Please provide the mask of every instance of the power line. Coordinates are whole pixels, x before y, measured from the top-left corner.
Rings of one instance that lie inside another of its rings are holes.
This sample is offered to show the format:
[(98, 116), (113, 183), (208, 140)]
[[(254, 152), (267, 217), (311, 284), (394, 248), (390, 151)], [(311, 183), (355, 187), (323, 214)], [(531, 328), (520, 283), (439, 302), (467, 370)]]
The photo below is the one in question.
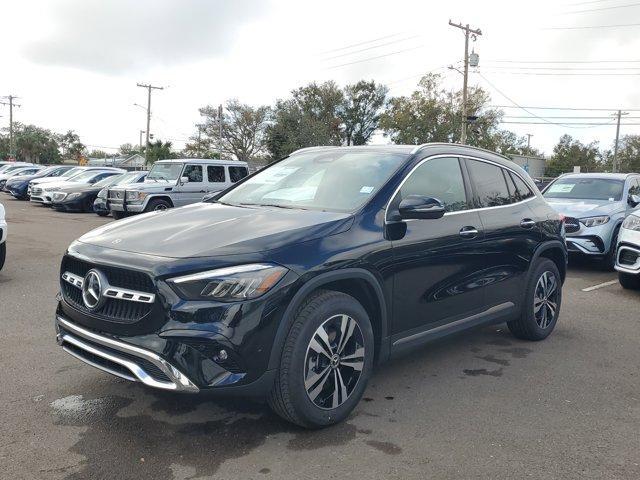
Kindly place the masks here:
[[(612, 116), (548, 116), (544, 118), (551, 119), (610, 119)], [(528, 119), (533, 117), (527, 116), (505, 115), (501, 118), (508, 119)], [(634, 116), (632, 117), (625, 117), (628, 119), (640, 119), (640, 116)], [(571, 123), (573, 122), (568, 122)]]
[(578, 6), (590, 4), (607, 2), (616, 1), (618, 0), (592, 0), (590, 1), (583, 2), (579, 2), (568, 4), (562, 5), (565, 6)]
[(640, 66), (632, 67), (550, 67), (552, 66), (545, 67), (513, 66), (509, 66), (491, 65), (486, 68), (497, 69), (524, 70), (555, 70), (578, 71), (608, 71), (621, 70), (625, 71), (632, 70), (640, 70)]
[(357, 50), (341, 54), (321, 59), (325, 61), (352, 55), (366, 51), (394, 44), (403, 42), (420, 37), (419, 35), (414, 35), (412, 36), (384, 43), (378, 45), (372, 46)]
[(397, 33), (380, 37), (373, 39), (341, 47), (324, 51), (319, 54), (322, 55), (330, 53), (344, 50), (359, 46), (394, 37), (398, 36), (402, 34), (402, 32)]
[(612, 28), (631, 27), (635, 27), (640, 26), (640, 23), (634, 23), (630, 24), (624, 24), (602, 25), (591, 25), (583, 26), (561, 27), (544, 27), (540, 29), (544, 30), (576, 30), (589, 29)]
[[(523, 107), (518, 105), (490, 105), (489, 108), (517, 108), (521, 109), (524, 108), (529, 109), (556, 110), (579, 111), (607, 111), (609, 112), (617, 110), (614, 108), (588, 108), (566, 107), (559, 107), (537, 106), (527, 106)], [(640, 108), (638, 109), (628, 109), (627, 107), (626, 111), (636, 111), (640, 112)]]
[[(575, 126), (581, 125), (588, 126), (608, 126), (615, 125), (614, 121), (606, 123), (594, 122), (562, 122), (564, 123), (546, 121), (542, 122), (511, 121), (501, 121), (498, 123), (509, 124), (514, 124), (537, 125), (549, 125), (564, 126), (576, 128)], [(640, 125), (640, 123), (624, 123), (621, 125)]]
[(515, 75), (547, 76), (636, 76), (640, 75), (640, 72), (632, 73), (592, 73), (588, 72), (576, 73), (552, 72), (528, 72), (506, 71), (489, 71), (488, 73), (496, 74)]
[(601, 63), (640, 63), (640, 60), (486, 60), (482, 63), (498, 63), (521, 64), (578, 64)]
[(631, 4), (621, 5), (601, 7), (592, 9), (588, 9), (575, 11), (565, 12), (561, 13), (561, 15), (568, 14), (585, 13), (599, 11), (614, 9), (634, 7), (636, 6), (640, 6), (640, 3), (635, 3)]
[(327, 67), (327, 70), (329, 70), (351, 65), (373, 60), (377, 59), (391, 56), (419, 49), (425, 47), (425, 45), (422, 45), (411, 48), (409, 48), (390, 53), (368, 58), (363, 59), (347, 63)]

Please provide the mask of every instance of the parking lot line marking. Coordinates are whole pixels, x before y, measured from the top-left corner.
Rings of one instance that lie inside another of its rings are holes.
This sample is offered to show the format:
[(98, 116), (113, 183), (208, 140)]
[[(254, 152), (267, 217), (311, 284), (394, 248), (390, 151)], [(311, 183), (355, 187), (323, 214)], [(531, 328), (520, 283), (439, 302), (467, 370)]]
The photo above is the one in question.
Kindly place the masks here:
[(617, 281), (619, 280), (613, 280), (609, 281), (582, 289), (583, 292), (588, 292), (601, 288), (613, 285), (619, 282)]

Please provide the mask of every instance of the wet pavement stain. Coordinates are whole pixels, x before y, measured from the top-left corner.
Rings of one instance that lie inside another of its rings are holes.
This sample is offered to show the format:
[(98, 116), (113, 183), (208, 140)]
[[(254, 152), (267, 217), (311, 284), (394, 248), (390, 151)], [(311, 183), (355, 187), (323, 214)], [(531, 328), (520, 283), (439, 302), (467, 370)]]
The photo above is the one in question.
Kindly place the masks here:
[(508, 340), (503, 338), (498, 338), (485, 342), (489, 345), (500, 346), (511, 346), (512, 344), (513, 343)]
[(486, 355), (484, 356), (476, 356), (476, 358), (489, 362), (498, 364), (504, 366), (509, 366), (510, 362), (507, 360), (498, 358), (492, 355)]
[(397, 455), (401, 453), (402, 449), (398, 446), (392, 443), (388, 442), (371, 440), (364, 442), (368, 445), (386, 454), (391, 455)]
[(318, 448), (342, 445), (346, 444), (355, 439), (357, 430), (355, 425), (350, 424), (345, 421), (336, 425), (319, 430), (306, 430), (298, 429), (297, 433), (293, 439), (289, 440), (287, 448), (294, 451), (309, 450), (314, 450)]
[(396, 397), (392, 396), (385, 396), (385, 399), (388, 400), (392, 400)]
[(259, 473), (263, 474), (267, 474), (271, 472), (272, 471), (268, 468), (263, 468), (259, 470)]
[(369, 397), (364, 397), (362, 400), (365, 402), (370, 402), (374, 401), (374, 399)]
[(478, 369), (464, 369), (463, 372), (465, 375), (472, 376), (478, 376), (482, 375), (489, 376), (498, 377), (502, 376), (503, 372), (503, 368), (502, 367), (496, 370)]
[(507, 353), (511, 354), (513, 358), (523, 358), (527, 357), (527, 355), (533, 352), (533, 350), (525, 347), (514, 347), (510, 348), (500, 349), (501, 352)]

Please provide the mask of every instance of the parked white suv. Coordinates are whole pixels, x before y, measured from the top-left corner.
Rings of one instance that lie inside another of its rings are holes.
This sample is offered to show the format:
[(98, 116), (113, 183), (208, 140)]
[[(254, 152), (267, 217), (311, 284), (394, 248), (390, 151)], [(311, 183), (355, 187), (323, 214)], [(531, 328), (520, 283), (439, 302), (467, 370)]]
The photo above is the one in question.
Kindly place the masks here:
[(5, 210), (2, 204), (0, 204), (0, 269), (1, 271), (5, 263), (6, 253), (7, 224), (5, 218)]
[(200, 202), (205, 194), (224, 190), (248, 175), (248, 165), (244, 162), (229, 160), (199, 159), (158, 160), (150, 170), (144, 182), (131, 185), (118, 186), (108, 190), (108, 202), (113, 218), (118, 219), (130, 213), (150, 212)]

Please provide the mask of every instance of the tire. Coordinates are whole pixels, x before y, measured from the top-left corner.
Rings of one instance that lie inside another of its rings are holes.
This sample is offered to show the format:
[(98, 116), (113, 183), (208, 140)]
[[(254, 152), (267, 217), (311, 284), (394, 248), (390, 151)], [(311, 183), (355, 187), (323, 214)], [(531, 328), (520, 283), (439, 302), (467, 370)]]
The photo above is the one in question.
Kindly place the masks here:
[[(355, 298), (340, 292), (319, 290), (307, 299), (299, 309), (284, 343), (281, 359), (273, 388), (267, 401), (275, 412), (289, 422), (311, 429), (329, 426), (345, 419), (360, 401), (372, 372), (374, 353), (374, 338), (371, 324), (366, 311)], [(329, 361), (329, 355), (321, 353), (322, 335), (326, 335), (333, 359)], [(341, 336), (339, 332), (342, 325), (342, 331), (352, 331), (344, 346), (340, 345)], [(335, 394), (337, 381), (343, 386)], [(359, 373), (351, 364), (361, 368)]]
[(0, 244), (0, 269), (1, 271), (5, 263), (6, 255), (6, 241)]
[[(509, 329), (515, 337), (526, 340), (537, 341), (545, 339), (554, 329), (560, 312), (562, 296), (562, 286), (560, 274), (555, 263), (549, 259), (540, 258), (534, 267), (527, 286), (522, 310), (519, 317), (507, 323)], [(534, 310), (535, 306), (542, 303), (538, 310)], [(555, 289), (549, 282), (554, 281)], [(540, 302), (540, 299), (547, 299), (546, 304), (544, 300)]]
[(93, 202), (94, 200), (89, 198), (89, 199), (86, 200), (82, 206), (82, 211), (86, 213), (93, 213), (94, 211), (93, 206)]
[(616, 263), (617, 243), (619, 228), (617, 228), (614, 233), (612, 237), (609, 250), (607, 254), (603, 257), (602, 262), (603, 269), (606, 271), (613, 271)]
[(143, 212), (161, 211), (172, 208), (172, 204), (168, 201), (163, 199), (153, 199), (148, 202), (146, 209)]
[(113, 211), (111, 211), (111, 213), (114, 219), (117, 220), (124, 218), (128, 216), (127, 212)]
[(619, 282), (624, 289), (636, 290), (640, 290), (640, 274), (630, 274), (622, 272), (618, 272)]
[(95, 211), (94, 209), (94, 213), (101, 217), (105, 217), (109, 215), (109, 212), (101, 211)]

